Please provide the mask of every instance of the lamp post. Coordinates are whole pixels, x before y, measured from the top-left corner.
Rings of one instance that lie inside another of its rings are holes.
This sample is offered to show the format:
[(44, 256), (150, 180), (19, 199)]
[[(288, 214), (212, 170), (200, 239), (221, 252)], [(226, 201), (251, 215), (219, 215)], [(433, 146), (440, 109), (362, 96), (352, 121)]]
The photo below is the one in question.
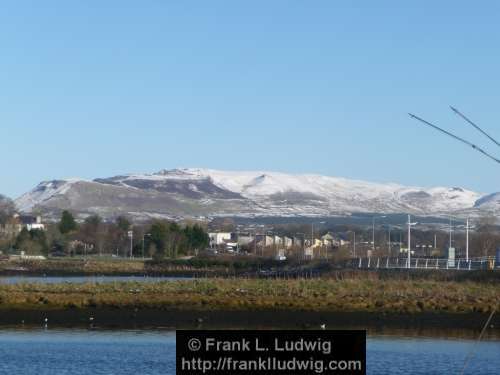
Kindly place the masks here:
[(130, 258), (134, 257), (133, 256), (133, 231), (131, 230), (130, 229), (127, 233), (127, 234), (130, 239)]
[(411, 217), (412, 216), (408, 215), (408, 237), (407, 262), (408, 262), (407, 267), (409, 269), (411, 265), (411, 226), (418, 224), (416, 223), (418, 222), (412, 223), (411, 222)]
[(466, 224), (466, 260), (468, 263), (469, 259), (469, 217), (467, 217)]

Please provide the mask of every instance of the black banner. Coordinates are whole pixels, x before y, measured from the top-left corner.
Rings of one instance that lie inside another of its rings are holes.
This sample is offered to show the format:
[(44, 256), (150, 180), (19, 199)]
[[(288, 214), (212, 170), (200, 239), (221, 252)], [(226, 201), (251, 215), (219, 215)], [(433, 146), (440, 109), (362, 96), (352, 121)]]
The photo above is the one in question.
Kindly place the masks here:
[(177, 374), (316, 374), (366, 374), (366, 331), (361, 331), (253, 331), (236, 331), (232, 330), (218, 331), (182, 331), (177, 331), (176, 352), (176, 358)]

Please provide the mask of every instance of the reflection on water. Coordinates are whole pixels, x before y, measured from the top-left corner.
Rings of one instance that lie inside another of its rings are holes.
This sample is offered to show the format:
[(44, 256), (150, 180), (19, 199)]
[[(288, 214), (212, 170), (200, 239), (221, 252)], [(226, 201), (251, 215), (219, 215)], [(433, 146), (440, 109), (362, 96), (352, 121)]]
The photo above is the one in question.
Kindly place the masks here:
[[(97, 331), (91, 330), (35, 330), (0, 330), (0, 373), (48, 375), (57, 374), (175, 374), (175, 333), (171, 331), (151, 330), (128, 331), (122, 330)], [(498, 374), (500, 367), (500, 341), (494, 340), (484, 341), (475, 346), (475, 340), (459, 339), (411, 337), (407, 336), (369, 335), (367, 345), (367, 358), (368, 374), (442, 374), (459, 373), (470, 350), (475, 347), (475, 354), (470, 361), (466, 374)]]
[(175, 277), (164, 277), (160, 276), (156, 277), (148, 276), (76, 276), (24, 276), (0, 276), (0, 284), (36, 283), (44, 283), (48, 284), (63, 283), (94, 283), (117, 282), (153, 282), (166, 281), (185, 280), (189, 280), (193, 278)]

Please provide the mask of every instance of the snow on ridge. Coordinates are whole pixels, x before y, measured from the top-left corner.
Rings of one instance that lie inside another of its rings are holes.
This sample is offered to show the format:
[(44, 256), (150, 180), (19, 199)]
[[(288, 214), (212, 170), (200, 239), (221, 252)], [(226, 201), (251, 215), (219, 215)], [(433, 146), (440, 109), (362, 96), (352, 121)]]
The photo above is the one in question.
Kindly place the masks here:
[[(442, 212), (472, 208), (483, 195), (466, 189), (450, 187), (438, 187), (426, 188), (402, 185), (394, 183), (377, 183), (351, 179), (313, 174), (289, 174), (280, 172), (258, 171), (228, 171), (198, 168), (181, 168), (183, 169), (161, 170), (155, 173), (136, 173), (120, 175), (101, 180), (109, 180), (131, 189), (140, 190), (140, 188), (128, 185), (126, 181), (135, 180), (167, 181), (172, 180), (201, 180), (208, 179), (219, 188), (236, 193), (252, 201), (257, 202), (272, 211), (287, 212), (291, 210), (297, 214), (322, 210), (326, 212), (346, 211), (367, 211), (401, 212), (405, 211)], [(74, 184), (85, 180), (77, 178), (44, 181), (31, 191), (18, 198), (15, 202), (21, 211), (29, 212), (36, 206), (56, 196), (66, 194)], [(303, 194), (304, 199), (289, 203), (289, 192)], [(87, 181), (97, 184), (107, 182)], [(312, 206), (308, 202), (317, 200)]]
[(36, 205), (57, 195), (62, 195), (68, 192), (73, 184), (80, 182), (87, 181), (79, 178), (66, 178), (66, 179), (43, 181), (32, 190), (24, 194), (15, 200), (15, 203), (18, 209), (23, 212), (31, 212)]

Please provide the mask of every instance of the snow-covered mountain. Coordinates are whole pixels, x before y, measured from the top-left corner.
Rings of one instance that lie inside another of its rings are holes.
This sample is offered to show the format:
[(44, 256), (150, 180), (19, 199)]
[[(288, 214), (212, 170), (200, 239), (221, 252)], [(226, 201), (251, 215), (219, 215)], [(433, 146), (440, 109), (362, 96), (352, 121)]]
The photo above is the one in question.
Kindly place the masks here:
[(439, 215), (454, 212), (487, 209), (500, 202), (500, 193), (487, 196), (458, 187), (443, 187), (427, 188), (411, 187), (394, 184), (384, 184), (317, 175), (297, 175), (273, 172), (247, 172), (204, 169), (175, 169), (149, 174), (132, 174), (96, 179), (92, 181), (73, 179), (42, 182), (34, 189), (18, 198), (15, 203), (21, 211), (29, 212), (35, 209), (47, 213), (56, 213), (63, 209), (69, 209), (83, 215), (94, 213), (109, 217), (125, 214), (142, 218), (155, 217), (184, 217), (233, 215), (304, 216), (317, 215), (324, 216), (363, 212), (390, 213), (410, 213), (424, 215)]

